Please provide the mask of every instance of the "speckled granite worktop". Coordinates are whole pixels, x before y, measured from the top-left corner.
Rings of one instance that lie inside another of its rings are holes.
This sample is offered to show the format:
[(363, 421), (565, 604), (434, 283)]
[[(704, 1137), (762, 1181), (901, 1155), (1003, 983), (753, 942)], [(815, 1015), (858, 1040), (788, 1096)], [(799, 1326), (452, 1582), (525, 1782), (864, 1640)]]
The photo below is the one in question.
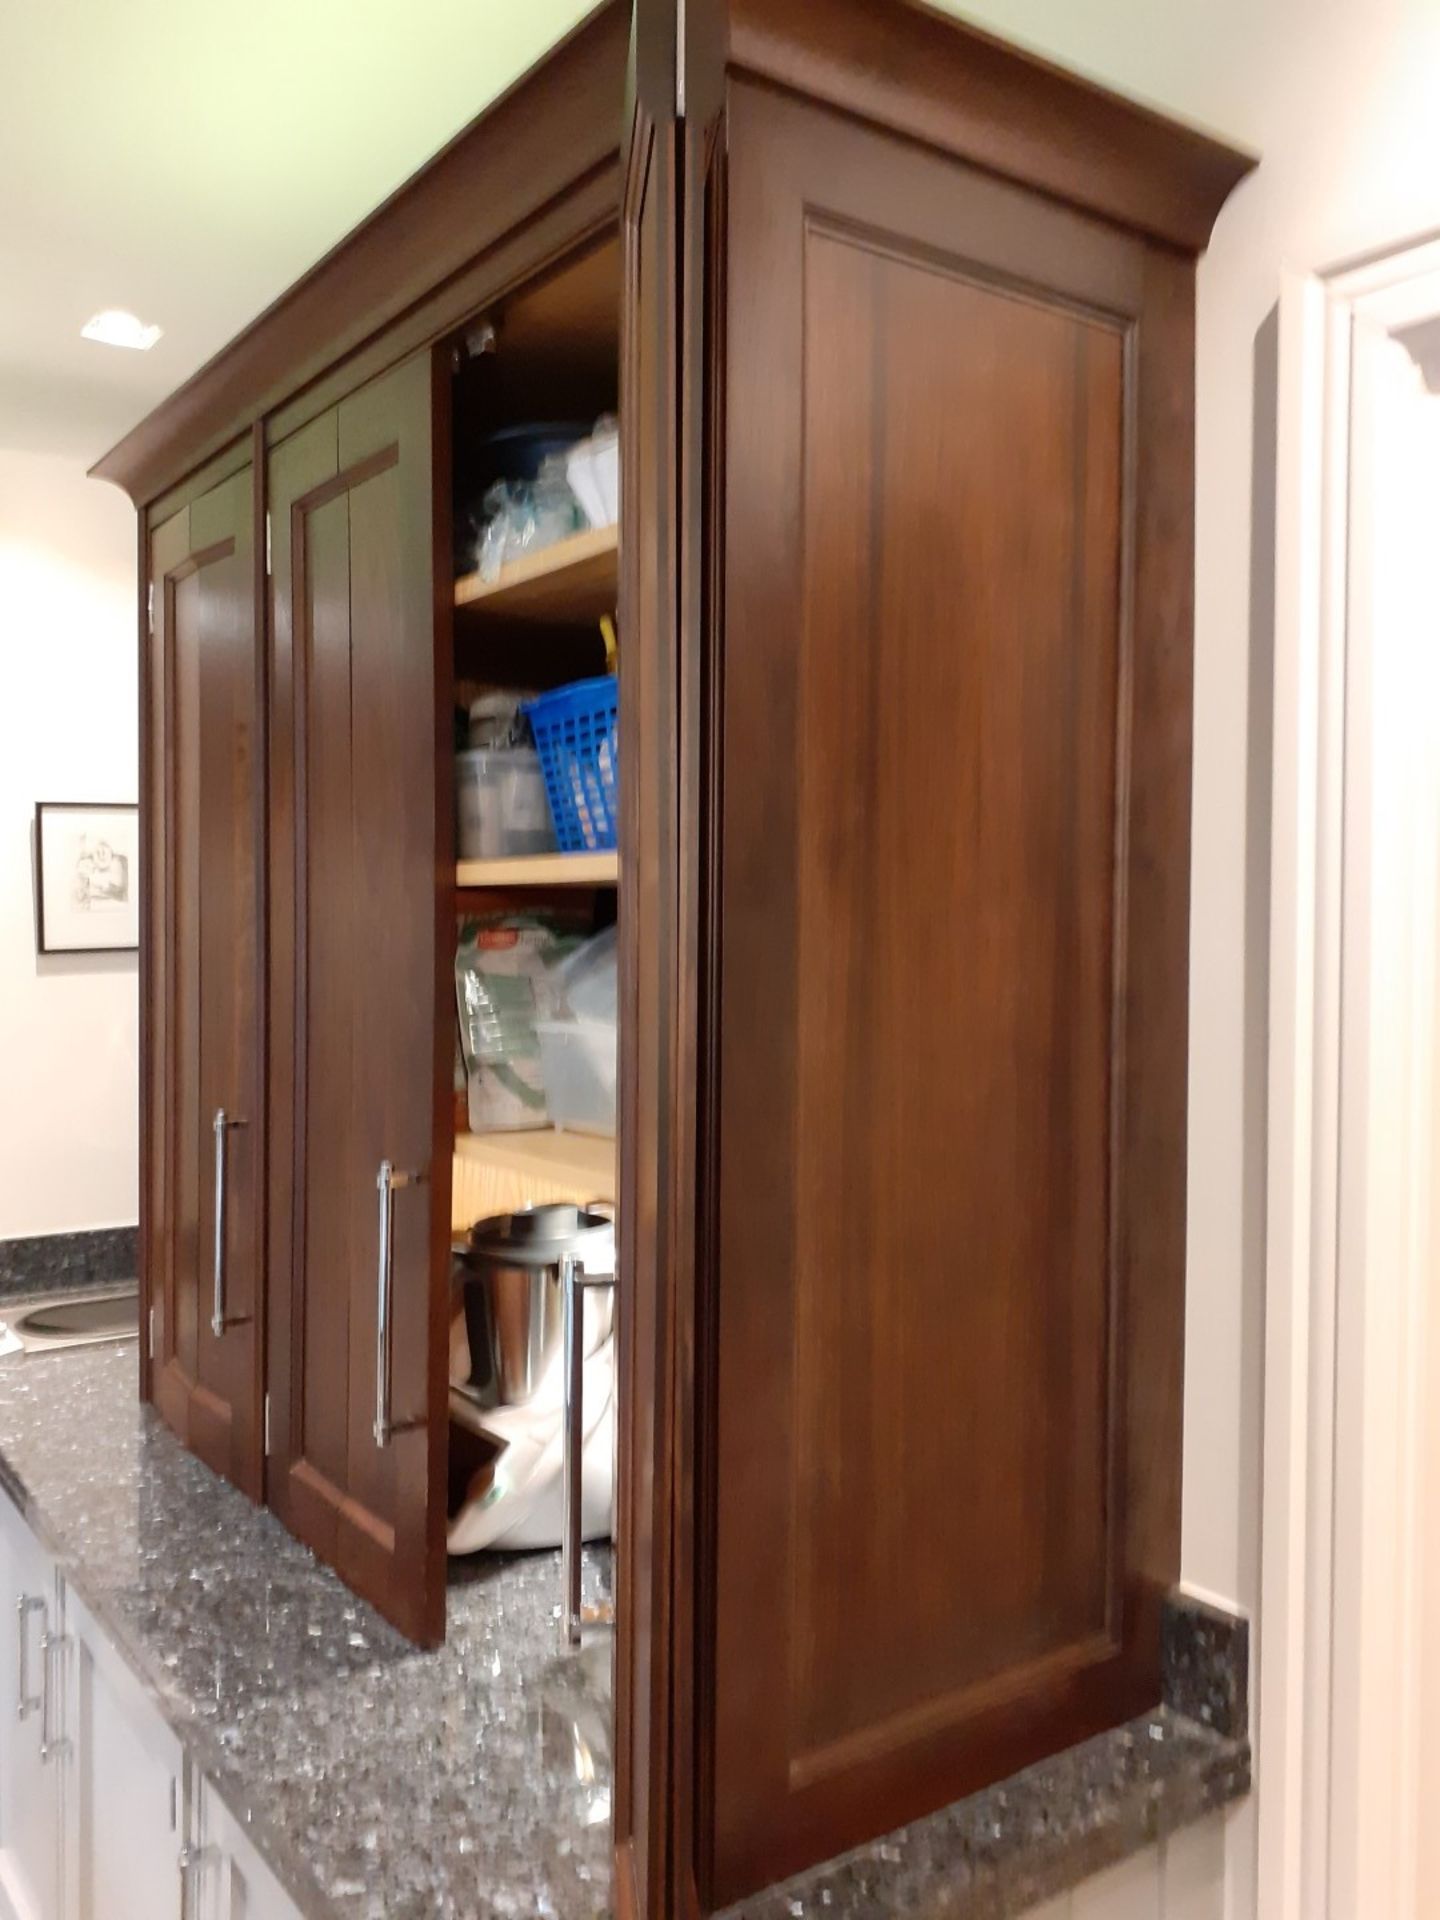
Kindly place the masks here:
[(190, 1457), (137, 1399), (135, 1343), (0, 1360), (0, 1479), (95, 1617), (150, 1688), (158, 1705), (306, 1914), (318, 1920), (477, 1920), (481, 1916), (589, 1920), (609, 1910), (609, 1645), (603, 1638), (578, 1657), (558, 1653), (558, 1556), (481, 1556), (451, 1593), (447, 1646), (432, 1654), (417, 1653), (278, 1525)]
[[(451, 1590), (447, 1646), (428, 1655), (411, 1648), (278, 1525), (187, 1455), (137, 1398), (135, 1344), (0, 1360), (0, 1479), (307, 1915), (319, 1920), (598, 1920), (609, 1908), (609, 1645), (603, 1638), (578, 1657), (558, 1653), (557, 1556), (480, 1556)], [(731, 1910), (727, 1920), (1005, 1920), (1248, 1790), (1245, 1624), (1183, 1600), (1166, 1621), (1164, 1707)]]

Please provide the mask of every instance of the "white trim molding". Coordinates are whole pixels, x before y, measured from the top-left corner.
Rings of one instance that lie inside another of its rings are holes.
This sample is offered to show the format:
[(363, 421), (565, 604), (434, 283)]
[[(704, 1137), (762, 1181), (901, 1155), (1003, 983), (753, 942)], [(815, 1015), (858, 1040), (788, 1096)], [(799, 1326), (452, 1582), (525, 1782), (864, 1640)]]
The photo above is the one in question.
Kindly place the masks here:
[(1440, 314), (1440, 241), (1429, 241), (1331, 276), (1287, 275), (1280, 298), (1276, 414), (1274, 703), (1268, 1087), (1264, 1459), (1256, 1756), (1259, 1920), (1415, 1920), (1420, 1727), (1417, 1700), (1426, 1300), (1433, 1263), (1429, 1194), (1434, 1155), (1437, 845), (1440, 828), (1440, 405), (1399, 336)]

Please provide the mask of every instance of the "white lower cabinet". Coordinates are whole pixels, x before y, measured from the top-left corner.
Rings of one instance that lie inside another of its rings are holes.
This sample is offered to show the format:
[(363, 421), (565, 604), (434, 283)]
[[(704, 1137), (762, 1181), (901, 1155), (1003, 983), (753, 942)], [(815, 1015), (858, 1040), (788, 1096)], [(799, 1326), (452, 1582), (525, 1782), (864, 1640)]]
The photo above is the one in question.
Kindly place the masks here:
[(64, 1675), (66, 1745), (64, 1755), (64, 1920), (183, 1920), (182, 1817), (185, 1758), (179, 1741), (145, 1696), (144, 1689), (72, 1592), (66, 1596)]
[(56, 1570), (11, 1502), (0, 1494), (0, 1915), (5, 1920), (59, 1920), (61, 1891), (60, 1647), (63, 1594)]
[(135, 1675), (81, 1601), (65, 1584), (11, 1501), (0, 1492), (0, 1920), (301, 1920), (301, 1915), (215, 1790), (197, 1769)]
[(196, 1903), (187, 1920), (302, 1920), (297, 1907), (255, 1850), (244, 1831), (210, 1783), (201, 1778), (194, 1806), (197, 1847)]

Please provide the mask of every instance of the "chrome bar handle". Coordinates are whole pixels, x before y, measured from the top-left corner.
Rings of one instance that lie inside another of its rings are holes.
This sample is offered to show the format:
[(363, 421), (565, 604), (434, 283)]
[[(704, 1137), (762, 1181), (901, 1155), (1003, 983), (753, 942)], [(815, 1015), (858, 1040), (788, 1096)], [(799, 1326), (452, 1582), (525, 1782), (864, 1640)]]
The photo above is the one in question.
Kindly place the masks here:
[(230, 1129), (245, 1126), (245, 1120), (230, 1118), (223, 1107), (216, 1110), (213, 1121), (214, 1151), (214, 1221), (212, 1334), (218, 1339), (224, 1336), (228, 1323), (225, 1304), (225, 1261), (227, 1194), (227, 1137)]
[(583, 1625), (607, 1622), (613, 1617), (608, 1608), (584, 1609), (581, 1597), (583, 1510), (583, 1468), (584, 1294), (589, 1289), (614, 1288), (615, 1274), (587, 1276), (582, 1263), (570, 1254), (564, 1254), (560, 1263), (563, 1309), (562, 1587), (562, 1643), (570, 1648), (581, 1644)]
[(19, 1647), (17, 1718), (22, 1722), (42, 1707), (42, 1695), (31, 1695), (29, 1691), (28, 1622), (32, 1613), (38, 1612), (44, 1615), (46, 1604), (42, 1597), (22, 1593), (17, 1599), (16, 1606)]
[(377, 1321), (374, 1438), (377, 1448), (386, 1448), (397, 1429), (391, 1414), (391, 1369), (394, 1219), (393, 1196), (396, 1190), (422, 1182), (424, 1174), (398, 1171), (388, 1159), (381, 1161), (376, 1178), (378, 1201)]
[(52, 1674), (54, 1657), (69, 1645), (68, 1636), (45, 1631), (40, 1638), (42, 1669), (40, 1758), (42, 1765), (67, 1752), (68, 1742), (52, 1733), (51, 1716)]

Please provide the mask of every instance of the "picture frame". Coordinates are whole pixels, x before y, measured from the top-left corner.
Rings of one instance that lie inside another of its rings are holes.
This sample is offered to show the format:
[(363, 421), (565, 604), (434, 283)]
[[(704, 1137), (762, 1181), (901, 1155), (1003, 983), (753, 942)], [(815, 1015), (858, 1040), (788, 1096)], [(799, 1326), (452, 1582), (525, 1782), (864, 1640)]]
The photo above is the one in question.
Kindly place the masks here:
[(139, 951), (139, 808), (135, 803), (39, 802), (35, 806), (35, 852), (37, 952), (42, 955)]

